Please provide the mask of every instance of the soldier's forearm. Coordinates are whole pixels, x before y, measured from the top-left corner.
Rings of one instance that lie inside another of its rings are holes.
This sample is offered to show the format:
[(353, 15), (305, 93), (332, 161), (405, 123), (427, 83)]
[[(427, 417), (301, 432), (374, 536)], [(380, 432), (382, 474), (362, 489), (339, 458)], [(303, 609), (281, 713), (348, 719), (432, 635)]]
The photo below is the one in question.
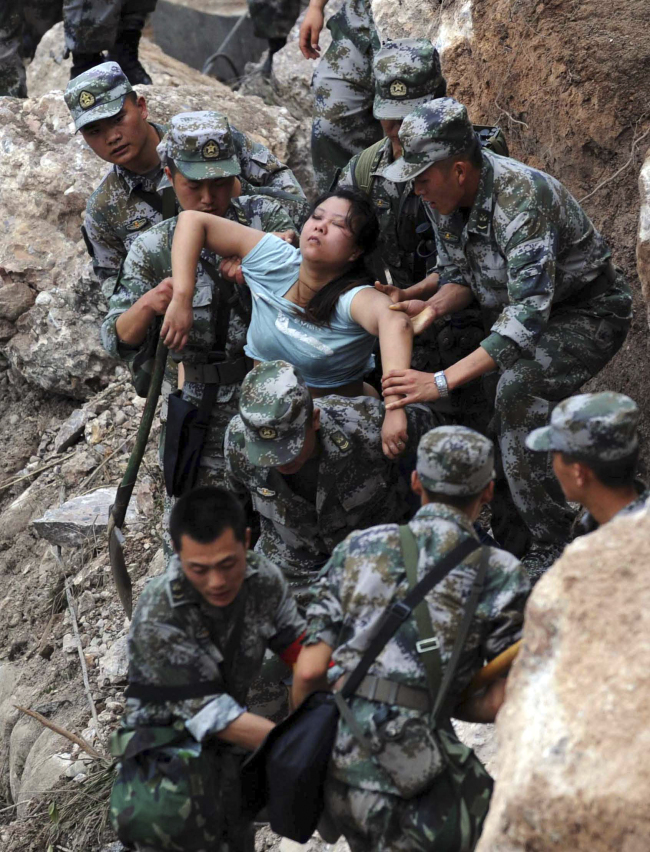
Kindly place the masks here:
[(328, 689), (327, 674), (333, 649), (326, 643), (322, 641), (312, 645), (303, 646), (294, 669), (292, 689), (292, 703), (294, 707), (298, 706), (314, 691)]
[(275, 723), (258, 715), (249, 712), (245, 712), (217, 734), (218, 738), (224, 741), (241, 747), (251, 751), (255, 750), (262, 742), (269, 732), (275, 727)]
[(471, 697), (456, 707), (452, 714), (454, 718), (464, 721), (483, 723), (490, 723), (494, 721), (497, 714), (505, 699), (506, 678), (502, 678), (492, 683), (481, 695)]
[(324, 9), (327, 4), (328, 0), (310, 0), (309, 5), (311, 7), (317, 9), (321, 11)]
[(480, 346), (476, 350), (444, 370), (449, 389), (453, 390), (468, 383), (474, 379), (497, 369), (498, 365), (490, 355)]
[(143, 296), (117, 319), (115, 327), (118, 338), (121, 342), (131, 346), (137, 346), (143, 342), (147, 334), (148, 329), (155, 317), (155, 313), (147, 303), (146, 297)]

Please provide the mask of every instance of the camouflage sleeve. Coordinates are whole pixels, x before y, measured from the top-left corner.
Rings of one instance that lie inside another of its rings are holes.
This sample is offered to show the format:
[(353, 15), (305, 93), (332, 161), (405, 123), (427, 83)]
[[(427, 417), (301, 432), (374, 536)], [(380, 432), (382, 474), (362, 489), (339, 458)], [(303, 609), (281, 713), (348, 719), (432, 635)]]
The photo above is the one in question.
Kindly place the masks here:
[(147, 292), (157, 286), (164, 277), (164, 260), (167, 255), (171, 256), (168, 249), (155, 226), (135, 240), (124, 262), (117, 286), (109, 301), (109, 309), (101, 328), (101, 337), (103, 346), (113, 356), (130, 362), (139, 351), (147, 345), (147, 338), (140, 347), (129, 346), (119, 340), (116, 330), (116, 323), (119, 317), (132, 306)]
[(338, 180), (337, 186), (341, 188), (355, 189), (355, 182), (353, 178), (354, 169), (358, 160), (360, 155), (357, 153), (341, 171)]
[[(180, 625), (157, 617), (154, 610), (139, 617), (136, 611), (129, 635), (129, 679), (132, 683), (162, 686), (183, 686), (199, 681), (207, 681), (220, 679), (218, 667), (201, 652), (198, 646)], [(150, 704), (129, 698), (127, 706), (128, 725), (152, 724), (161, 717), (161, 712), (171, 719), (182, 719), (188, 729), (198, 741), (218, 733), (245, 712), (244, 708), (226, 692), (178, 701)]]
[(251, 186), (266, 187), (273, 187), (304, 199), (304, 194), (299, 183), (291, 170), (284, 164), (267, 148), (263, 145), (254, 141), (244, 133), (232, 127), (233, 137), (241, 164), (242, 176)]
[(260, 218), (261, 220), (261, 230), (267, 233), (282, 232), (289, 230), (295, 230), (295, 226), (294, 222), (283, 207), (278, 203), (269, 198), (265, 198), (263, 207)]
[(92, 260), (94, 274), (100, 282), (104, 295), (108, 300), (114, 291), (119, 268), (126, 255), (125, 247), (123, 243), (106, 222), (103, 216), (93, 208), (92, 199), (88, 203), (84, 220), (83, 232), (85, 243)]
[(504, 308), (492, 327), (491, 334), (480, 344), (503, 369), (507, 369), (519, 358), (522, 350), (532, 350), (548, 322), (555, 289), (556, 259), (559, 236), (557, 228), (552, 222), (552, 213), (541, 199), (535, 198), (538, 204), (521, 212), (512, 220), (501, 222), (495, 214), (495, 237), (506, 259), (507, 265), (509, 305)]
[(306, 611), (307, 624), (304, 645), (311, 645), (322, 641), (333, 648), (337, 648), (337, 640), (343, 625), (343, 610), (340, 598), (340, 592), (348, 551), (348, 538), (336, 546), (329, 560), (320, 573), (319, 578), (314, 584), (310, 592), (309, 598), (310, 602)]
[(226, 472), (229, 490), (236, 492), (240, 492), (243, 485), (248, 491), (248, 479), (245, 474), (244, 439), (240, 417), (236, 415), (230, 422), (227, 428), (224, 440), (224, 456), (226, 464)]
[(477, 612), (482, 618), (485, 628), (481, 650), (483, 658), (488, 661), (497, 656), (521, 638), (524, 618), (524, 610), (530, 591), (530, 584), (524, 570), (517, 559), (508, 553), (492, 548), (486, 584)]
[(276, 630), (275, 634), (268, 640), (268, 647), (276, 654), (280, 655), (303, 634), (305, 627), (305, 622), (298, 611), (297, 606), (287, 582), (280, 569), (260, 554), (256, 554), (257, 558), (260, 562), (266, 563), (267, 569), (275, 576), (281, 591), (280, 599), (274, 619)]

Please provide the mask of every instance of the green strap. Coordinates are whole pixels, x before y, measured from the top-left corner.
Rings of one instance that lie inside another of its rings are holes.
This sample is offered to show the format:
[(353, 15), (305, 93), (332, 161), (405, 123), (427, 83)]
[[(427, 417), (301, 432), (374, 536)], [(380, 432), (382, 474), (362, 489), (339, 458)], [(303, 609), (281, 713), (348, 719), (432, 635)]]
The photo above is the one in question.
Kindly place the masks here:
[(375, 171), (381, 157), (383, 147), (386, 142), (386, 138), (382, 138), (376, 143), (362, 151), (353, 169), (353, 180), (355, 187), (369, 195), (371, 191), (374, 181), (373, 172)]
[[(432, 705), (438, 694), (442, 676), (442, 665), (437, 640), (435, 636), (428, 606), (424, 598), (414, 609), (413, 613), (416, 621), (420, 642), (428, 643), (427, 649), (420, 653), (422, 662), (425, 668)], [(407, 524), (399, 527), (401, 545), (406, 573), (410, 588), (414, 588), (418, 583), (417, 570), (419, 551), (415, 536)]]
[(176, 196), (172, 186), (167, 186), (162, 191), (162, 213), (163, 221), (175, 217), (177, 212), (176, 207)]

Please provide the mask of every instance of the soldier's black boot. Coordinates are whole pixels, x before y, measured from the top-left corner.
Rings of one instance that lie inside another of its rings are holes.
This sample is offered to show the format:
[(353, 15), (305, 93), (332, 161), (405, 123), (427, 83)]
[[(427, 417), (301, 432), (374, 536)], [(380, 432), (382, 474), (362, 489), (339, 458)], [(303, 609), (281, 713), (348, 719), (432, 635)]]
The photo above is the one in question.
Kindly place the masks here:
[(108, 59), (118, 63), (132, 85), (152, 85), (152, 80), (140, 62), (138, 54), (141, 35), (141, 30), (124, 30), (119, 33), (116, 43), (109, 53)]
[(70, 79), (73, 79), (93, 67), (107, 61), (102, 53), (90, 53), (72, 52), (72, 59), (73, 61), (70, 72)]
[(273, 58), (274, 54), (284, 47), (286, 43), (286, 37), (268, 38), (269, 47), (268, 56), (264, 63), (261, 72), (264, 77), (269, 78), (271, 74)]

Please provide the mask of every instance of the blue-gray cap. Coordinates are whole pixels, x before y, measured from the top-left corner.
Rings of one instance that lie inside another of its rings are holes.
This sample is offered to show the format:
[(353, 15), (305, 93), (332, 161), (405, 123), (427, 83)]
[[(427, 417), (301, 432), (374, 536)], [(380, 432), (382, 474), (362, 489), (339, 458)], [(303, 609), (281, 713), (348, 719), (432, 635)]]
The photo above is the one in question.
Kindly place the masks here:
[(495, 476), (494, 463), (494, 449), (492, 441), (474, 430), (463, 426), (451, 425), (434, 428), (424, 435), (418, 444), (416, 469), (420, 480), (427, 491), (454, 496), (465, 496), (469, 497), (479, 494)]
[(579, 394), (562, 401), (553, 409), (549, 426), (536, 429), (526, 439), (527, 447), (534, 451), (557, 451), (588, 460), (614, 461), (629, 456), (638, 446), (637, 428), (640, 414), (638, 407), (632, 399), (620, 393), (606, 391), (597, 393)]
[(93, 67), (71, 80), (68, 84), (63, 97), (74, 120), (76, 132), (93, 122), (116, 115), (122, 108), (127, 94), (134, 91), (128, 79), (117, 62), (109, 61)]

